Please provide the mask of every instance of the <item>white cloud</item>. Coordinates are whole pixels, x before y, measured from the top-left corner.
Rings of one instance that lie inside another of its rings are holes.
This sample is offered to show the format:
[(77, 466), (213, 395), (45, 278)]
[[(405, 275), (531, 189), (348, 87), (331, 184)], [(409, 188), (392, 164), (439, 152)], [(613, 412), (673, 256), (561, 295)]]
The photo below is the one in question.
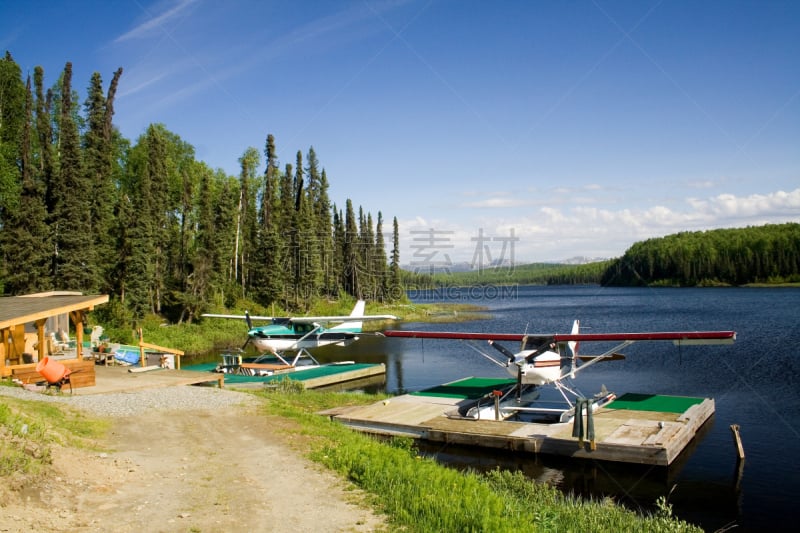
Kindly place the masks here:
[(760, 194), (755, 194), (744, 197), (737, 197), (731, 194), (721, 194), (707, 201), (707, 206), (717, 217), (751, 217), (785, 215), (797, 215), (800, 210), (800, 188), (790, 192), (780, 191), (764, 195)]
[(180, 0), (177, 4), (159, 15), (153, 16), (148, 12), (148, 20), (115, 39), (117, 43), (129, 40), (141, 38), (149, 35), (153, 30), (157, 29), (161, 30), (164, 24), (175, 18), (198, 0)]
[(129, 96), (137, 93), (143, 90), (165, 78), (168, 74), (165, 72), (158, 72), (154, 73), (148, 73), (149, 77), (145, 78), (137, 79), (134, 78), (133, 82), (134, 82), (133, 86), (128, 85), (128, 88), (119, 92), (117, 96), (122, 97)]
[(468, 208), (498, 208), (521, 207), (531, 204), (527, 199), (502, 197), (495, 197), (493, 198), (488, 198), (478, 201), (464, 203), (462, 206)]
[[(526, 215), (511, 217), (505, 214), (501, 217), (486, 215), (479, 218), (470, 217), (467, 223), (437, 221), (436, 229), (446, 229), (451, 232), (447, 235), (448, 253), (454, 261), (471, 261), (479, 233), (490, 240), (485, 245), (499, 249), (499, 242), (512, 235), (520, 240), (514, 242), (516, 261), (523, 262), (559, 260), (581, 255), (597, 257), (618, 257), (636, 241), (684, 231), (695, 231), (728, 227), (741, 227), (800, 220), (800, 189), (788, 192), (782, 191), (744, 196), (722, 194), (704, 199), (686, 198), (683, 210), (663, 205), (615, 210), (605, 208), (581, 206), (544, 206)], [(409, 225), (401, 224), (401, 245), (404, 249), (409, 239)], [(425, 226), (426, 220), (418, 218), (415, 222), (417, 231)]]

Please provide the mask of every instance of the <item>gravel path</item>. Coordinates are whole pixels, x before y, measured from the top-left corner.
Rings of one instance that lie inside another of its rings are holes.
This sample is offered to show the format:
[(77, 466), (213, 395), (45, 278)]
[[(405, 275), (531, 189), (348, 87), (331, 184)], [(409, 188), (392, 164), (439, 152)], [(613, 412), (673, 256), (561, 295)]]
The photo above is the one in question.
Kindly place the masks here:
[(26, 390), (20, 387), (0, 386), (0, 396), (9, 396), (26, 400), (61, 403), (70, 405), (98, 416), (123, 417), (138, 415), (145, 411), (160, 410), (174, 411), (181, 410), (207, 409), (212, 410), (225, 409), (237, 405), (255, 405), (258, 401), (248, 394), (220, 388), (193, 386), (160, 387), (139, 391), (85, 395), (49, 394)]
[(111, 417), (111, 428), (97, 444), (103, 452), (54, 445), (49, 473), (39, 484), (15, 492), (0, 490), (3, 506), (0, 515), (0, 533), (27, 533), (31, 531), (103, 533), (138, 533), (155, 530), (162, 533), (265, 531), (280, 533), (342, 533), (386, 531), (386, 520), (364, 505), (364, 496), (341, 478), (304, 458), (304, 437), (292, 431), (291, 422), (268, 416), (259, 416), (256, 409), (237, 406), (256, 406), (260, 400), (248, 394), (214, 387), (184, 386), (162, 387), (133, 392), (80, 395), (50, 395), (14, 387), (0, 386), (0, 403), (4, 397), (67, 404), (97, 416)]

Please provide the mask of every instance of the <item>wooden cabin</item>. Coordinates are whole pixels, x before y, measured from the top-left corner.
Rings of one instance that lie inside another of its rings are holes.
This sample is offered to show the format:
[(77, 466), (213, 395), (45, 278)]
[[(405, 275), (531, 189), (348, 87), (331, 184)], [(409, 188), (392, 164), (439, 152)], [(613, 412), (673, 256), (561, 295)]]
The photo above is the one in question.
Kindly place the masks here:
[(61, 317), (67, 316), (73, 325), (75, 333), (74, 342), (75, 346), (74, 357), (58, 360), (72, 370), (75, 375), (72, 381), (72, 387), (89, 386), (94, 385), (94, 361), (83, 359), (91, 353), (83, 353), (85, 315), (97, 306), (108, 302), (108, 295), (85, 295), (75, 292), (54, 291), (13, 297), (0, 297), (0, 378), (14, 376), (26, 383), (37, 378), (36, 363), (52, 353), (52, 334), (69, 327)]

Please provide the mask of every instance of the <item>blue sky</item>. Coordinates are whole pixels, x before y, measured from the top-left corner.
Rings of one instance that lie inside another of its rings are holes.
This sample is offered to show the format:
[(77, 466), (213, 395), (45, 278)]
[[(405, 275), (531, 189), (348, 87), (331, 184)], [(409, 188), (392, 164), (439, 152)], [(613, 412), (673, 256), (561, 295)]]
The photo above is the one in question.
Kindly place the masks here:
[(73, 63), (73, 84), (84, 100), (92, 72), (100, 72), (106, 87), (117, 67), (124, 69), (116, 99), (115, 125), (133, 141), (152, 123), (161, 123), (196, 148), (197, 159), (238, 176), (238, 159), (250, 145), (262, 152), (268, 132), (275, 136), (281, 168), (312, 145), (331, 182), (330, 196), (342, 208), (347, 197), (376, 216), (381, 210), (389, 232), (393, 216), (400, 222), (401, 261), (416, 264), (502, 259), (524, 262), (559, 260), (575, 256), (618, 257), (637, 240), (679, 232), (800, 220), (800, 1), (458, 1), (402, 0), (372, 1), (117, 0), (108, 2), (32, 0), (0, 4), (0, 49), (9, 50), (26, 74), (43, 65), (48, 86), (56, 81), (68, 60)]

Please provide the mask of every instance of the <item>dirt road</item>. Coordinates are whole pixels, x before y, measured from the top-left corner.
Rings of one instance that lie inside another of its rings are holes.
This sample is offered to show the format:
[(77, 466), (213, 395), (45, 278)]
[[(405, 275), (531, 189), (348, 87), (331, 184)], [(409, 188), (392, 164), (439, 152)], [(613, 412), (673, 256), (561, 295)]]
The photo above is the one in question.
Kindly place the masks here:
[(376, 531), (384, 529), (386, 523), (364, 505), (362, 496), (333, 474), (307, 460), (296, 450), (290, 434), (275, 427), (285, 422), (270, 419), (242, 409), (230, 411), (159, 412), (118, 420), (102, 444), (107, 453), (61, 448), (54, 449), (52, 473), (42, 486), (17, 493), (0, 511), (0, 532), (58, 531), (83, 532), (306, 532)]

